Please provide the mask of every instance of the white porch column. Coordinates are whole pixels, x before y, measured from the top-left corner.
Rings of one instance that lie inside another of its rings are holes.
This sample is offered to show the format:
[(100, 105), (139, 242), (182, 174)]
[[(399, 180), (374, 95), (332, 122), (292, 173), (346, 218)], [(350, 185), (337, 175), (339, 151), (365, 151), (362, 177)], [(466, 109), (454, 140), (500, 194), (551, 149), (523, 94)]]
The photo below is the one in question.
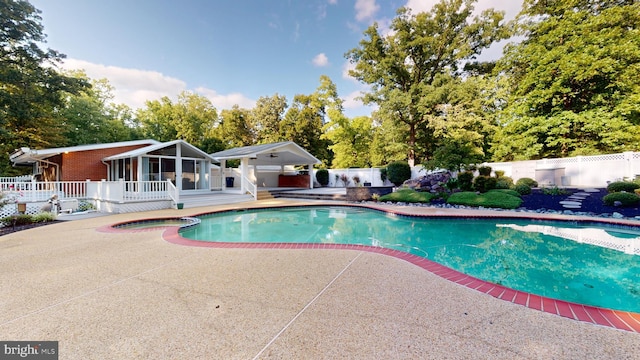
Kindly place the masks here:
[[(144, 180), (143, 160), (142, 156), (138, 156), (137, 159), (137, 181), (140, 182)], [(133, 178), (130, 179), (133, 180)], [(116, 180), (118, 179), (113, 179)]]
[(314, 180), (313, 166), (312, 164), (308, 164), (307, 166), (309, 177), (309, 188), (312, 189), (314, 188), (314, 183), (313, 178)]
[(226, 190), (226, 176), (225, 172), (226, 168), (226, 159), (225, 161), (224, 159), (220, 161), (220, 174), (221, 180), (220, 178), (221, 184), (221, 188), (223, 191)]
[(179, 143), (177, 144), (176, 145), (176, 157), (175, 162), (176, 180), (175, 185), (177, 189), (177, 190), (179, 194), (182, 190), (182, 165), (181, 148), (181, 144)]
[(249, 159), (248, 157), (244, 157), (241, 161), (241, 172), (242, 176), (241, 181), (241, 193), (244, 194), (246, 193), (248, 186), (248, 184), (246, 184), (247, 178), (248, 180), (249, 163)]

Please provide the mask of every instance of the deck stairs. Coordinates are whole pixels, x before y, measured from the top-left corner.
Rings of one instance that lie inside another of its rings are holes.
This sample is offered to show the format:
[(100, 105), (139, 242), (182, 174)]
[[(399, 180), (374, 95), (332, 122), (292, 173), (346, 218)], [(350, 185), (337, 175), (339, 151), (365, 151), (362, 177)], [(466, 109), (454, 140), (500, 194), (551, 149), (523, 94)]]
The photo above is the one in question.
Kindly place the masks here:
[(229, 193), (219, 192), (213, 192), (210, 194), (186, 195), (180, 195), (180, 202), (184, 204), (184, 208), (192, 208), (237, 203), (254, 201), (253, 195), (247, 194)]
[(285, 190), (270, 190), (270, 195), (274, 198), (302, 199), (317, 200), (323, 200), (346, 201), (347, 199), (346, 194), (342, 193), (329, 193), (315, 192), (299, 191), (287, 189)]

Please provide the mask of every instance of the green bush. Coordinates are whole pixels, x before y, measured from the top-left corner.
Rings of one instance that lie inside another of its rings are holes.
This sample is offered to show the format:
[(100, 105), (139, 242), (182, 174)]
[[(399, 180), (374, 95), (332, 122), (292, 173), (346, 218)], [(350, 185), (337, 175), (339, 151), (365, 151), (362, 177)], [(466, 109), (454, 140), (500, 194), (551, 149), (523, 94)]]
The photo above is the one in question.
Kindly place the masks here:
[(529, 186), (525, 184), (517, 184), (515, 187), (515, 191), (522, 195), (526, 195), (531, 194), (532, 191), (530, 186)]
[(318, 169), (316, 172), (316, 179), (321, 186), (327, 186), (329, 183), (329, 171), (326, 169)]
[(613, 192), (603, 197), (603, 201), (606, 205), (610, 206), (614, 206), (615, 202), (619, 201), (623, 207), (634, 206), (640, 203), (640, 197), (634, 193), (622, 192)]
[(501, 170), (496, 170), (494, 171), (495, 175), (496, 178), (500, 178), (504, 177), (505, 171)]
[(0, 219), (0, 221), (3, 225), (4, 226), (12, 226), (15, 224), (16, 226), (20, 226), (30, 224), (33, 222), (32, 217), (31, 215), (25, 214), (20, 214), (20, 215), (4, 217), (5, 218)]
[(490, 192), (499, 192), (511, 195), (516, 197), (520, 197), (522, 195), (515, 190), (511, 189), (493, 189), (495, 190), (490, 190)]
[(48, 212), (44, 212), (32, 216), (32, 222), (35, 223), (41, 223), (54, 221), (56, 219), (56, 215), (52, 213)]
[(478, 169), (479, 175), (482, 176), (490, 176), (491, 174), (492, 168), (488, 166), (480, 166)]
[(610, 183), (607, 187), (607, 190), (609, 193), (622, 192), (622, 191), (632, 193), (636, 189), (640, 188), (640, 184), (633, 182), (621, 181), (617, 181), (619, 182), (614, 182)]
[(530, 178), (528, 178), (524, 177), (526, 178), (521, 178), (517, 180), (516, 185), (525, 185), (529, 187), (530, 188), (537, 187), (538, 185), (537, 181), (534, 180)]
[(459, 173), (457, 178), (458, 186), (462, 191), (469, 191), (473, 190), (473, 181), (474, 175), (473, 173), (469, 171), (464, 171), (466, 172)]
[(567, 195), (570, 193), (566, 190), (555, 186), (549, 188), (545, 187), (542, 188), (542, 193), (545, 195), (557, 196), (560, 195)]
[(458, 180), (455, 178), (449, 178), (445, 185), (448, 190), (451, 191), (458, 188)]
[(387, 168), (385, 167), (380, 169), (380, 176), (383, 183), (387, 180), (388, 176), (387, 175)]
[(384, 195), (379, 198), (379, 201), (405, 202), (408, 203), (427, 203), (438, 196), (427, 192), (418, 192), (414, 190), (410, 189), (400, 189), (398, 191)]
[(497, 179), (496, 178), (484, 175), (480, 175), (474, 179), (473, 182), (473, 186), (475, 190), (483, 193), (496, 188)]
[(473, 206), (480, 206), (490, 208), (514, 209), (519, 207), (522, 203), (522, 199), (502, 191), (491, 191), (479, 195), (474, 192), (463, 192), (451, 194), (447, 200), (447, 203), (458, 205)]
[(496, 189), (512, 189), (514, 186), (513, 178), (509, 177), (502, 176), (497, 178), (496, 185)]
[(400, 161), (396, 161), (387, 165), (387, 174), (389, 181), (393, 183), (394, 185), (398, 186), (402, 184), (407, 180), (411, 178), (411, 168), (407, 162)]

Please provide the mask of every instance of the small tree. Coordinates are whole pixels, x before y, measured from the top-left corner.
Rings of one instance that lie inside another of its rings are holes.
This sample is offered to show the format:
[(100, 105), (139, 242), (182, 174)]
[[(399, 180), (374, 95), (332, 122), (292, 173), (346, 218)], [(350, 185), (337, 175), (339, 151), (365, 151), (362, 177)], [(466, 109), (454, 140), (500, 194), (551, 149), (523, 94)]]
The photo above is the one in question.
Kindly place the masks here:
[(397, 186), (401, 185), (405, 181), (411, 178), (411, 168), (407, 162), (397, 161), (392, 163), (387, 166), (387, 174), (388, 178), (393, 184)]
[(316, 179), (321, 186), (327, 186), (329, 182), (329, 171), (326, 169), (320, 169), (316, 171)]

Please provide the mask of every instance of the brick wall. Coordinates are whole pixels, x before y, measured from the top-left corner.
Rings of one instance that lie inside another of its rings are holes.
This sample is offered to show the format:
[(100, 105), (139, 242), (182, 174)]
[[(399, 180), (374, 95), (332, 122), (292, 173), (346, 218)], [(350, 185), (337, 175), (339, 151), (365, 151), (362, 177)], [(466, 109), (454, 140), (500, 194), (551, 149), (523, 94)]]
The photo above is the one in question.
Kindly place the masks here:
[(99, 181), (102, 179), (107, 179), (107, 166), (101, 162), (103, 158), (143, 147), (148, 145), (138, 145), (134, 146), (127, 146), (123, 147), (81, 151), (70, 153), (66, 153), (52, 159), (52, 161), (60, 164), (60, 181), (83, 181), (88, 179), (94, 181)]

